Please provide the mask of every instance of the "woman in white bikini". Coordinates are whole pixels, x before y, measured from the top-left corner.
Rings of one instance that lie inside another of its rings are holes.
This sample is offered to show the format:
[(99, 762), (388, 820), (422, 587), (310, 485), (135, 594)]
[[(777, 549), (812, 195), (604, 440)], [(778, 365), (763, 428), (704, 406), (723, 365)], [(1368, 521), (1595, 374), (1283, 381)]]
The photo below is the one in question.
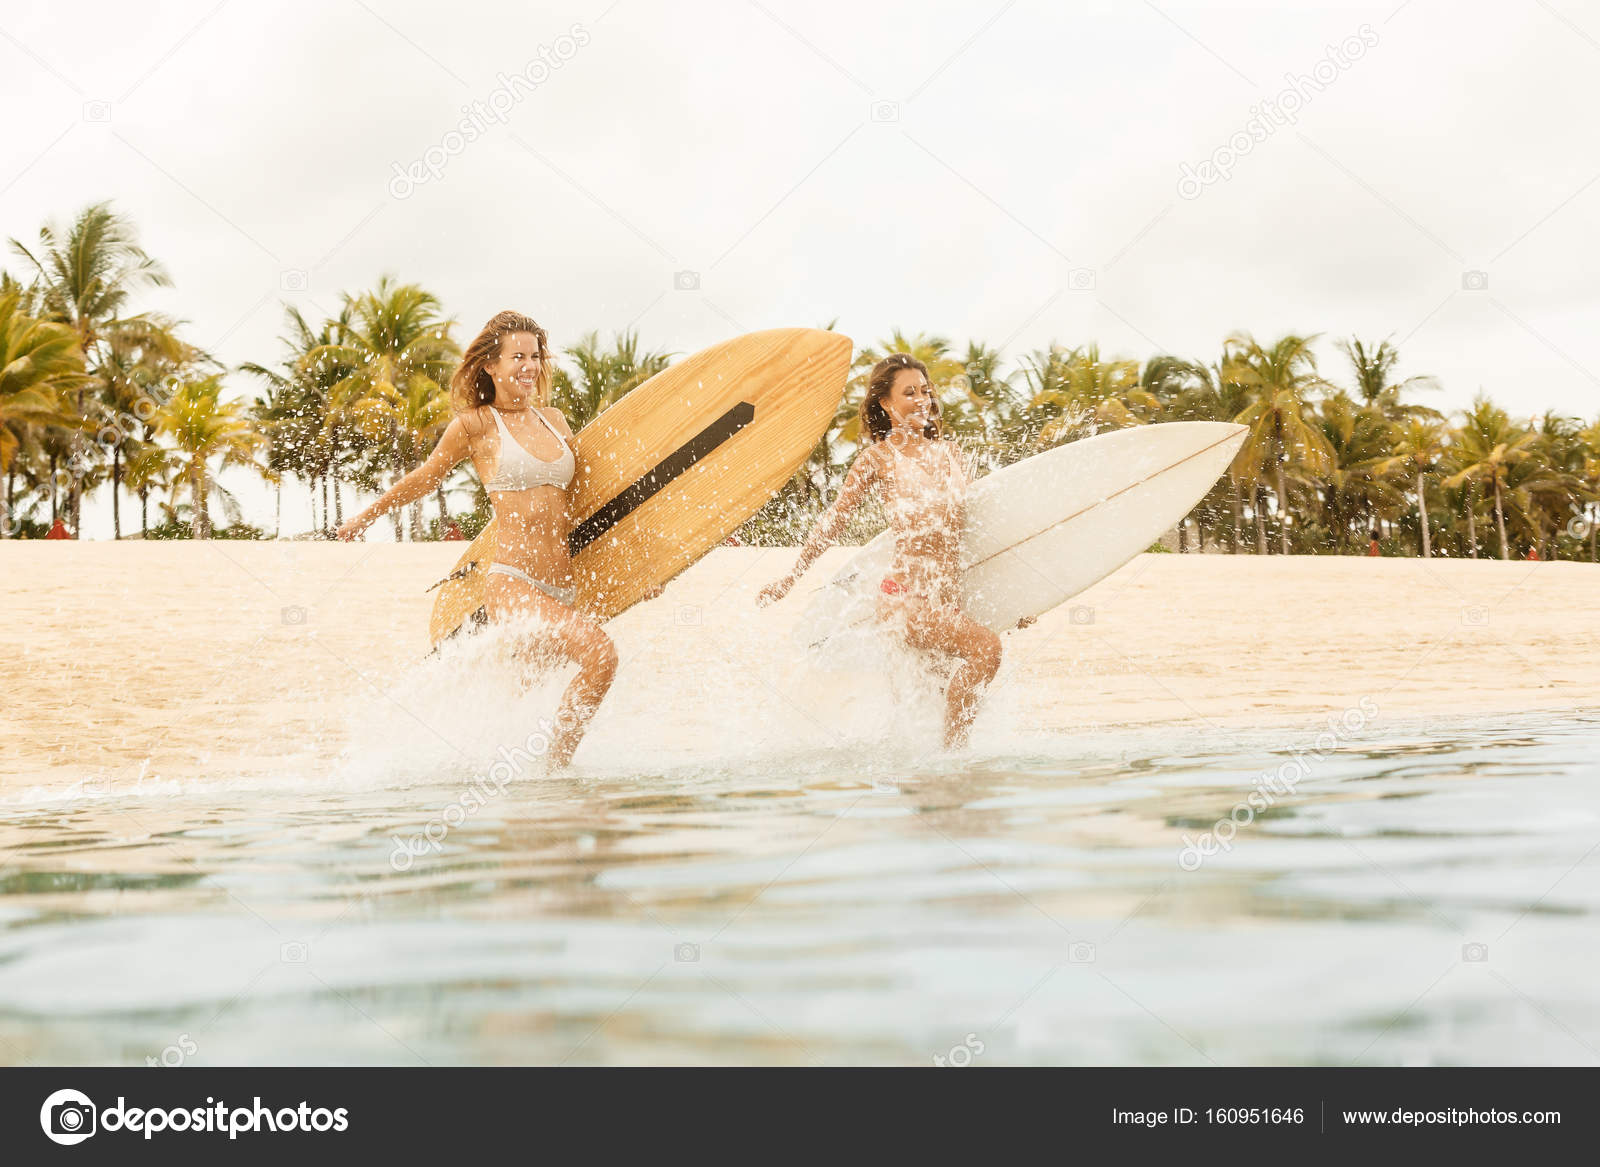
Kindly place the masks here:
[(549, 405), (552, 365), (545, 331), (526, 315), (506, 310), (494, 316), (468, 347), (450, 385), (456, 413), (430, 457), (337, 531), (340, 539), (351, 540), (381, 516), (429, 495), (463, 459), (471, 458), (494, 508), (498, 533), (495, 561), (487, 568), (485, 608), (491, 622), (537, 616), (538, 638), (518, 651), (525, 658), (568, 660), (578, 664), (578, 672), (563, 696), (550, 753), (554, 766), (566, 766), (614, 678), (618, 659), (613, 642), (594, 620), (576, 610), (568, 542), (572, 524), (568, 488), (576, 470), (569, 425), (560, 410)]
[[(881, 484), (895, 544), (894, 569), (880, 583), (879, 617), (892, 622), (910, 647), (959, 657), (961, 662), (947, 690), (944, 742), (951, 749), (965, 744), (977, 711), (978, 695), (997, 673), (1001, 658), (1000, 637), (965, 614), (960, 607), (959, 557), (967, 476), (956, 444), (940, 437), (937, 404), (923, 363), (902, 352), (879, 361), (872, 369), (860, 412), (862, 433), (870, 442), (853, 460), (837, 498), (818, 521), (802, 550), (793, 572), (762, 590), (757, 600), (762, 606), (782, 598), (823, 550), (840, 535), (850, 515), (874, 485)], [(1024, 618), (1018, 628), (1034, 622)]]

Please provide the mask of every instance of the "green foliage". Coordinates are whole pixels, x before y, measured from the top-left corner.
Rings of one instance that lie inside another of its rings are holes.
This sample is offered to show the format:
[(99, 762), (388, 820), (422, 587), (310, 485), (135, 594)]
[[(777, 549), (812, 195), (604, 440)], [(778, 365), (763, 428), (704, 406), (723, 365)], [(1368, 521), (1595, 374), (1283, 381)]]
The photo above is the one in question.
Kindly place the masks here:
[[(1344, 387), (1318, 369), (1309, 334), (1259, 341), (1242, 329), (1225, 338), (1215, 361), (1158, 352), (1144, 361), (1102, 352), (1095, 342), (1049, 343), (1014, 360), (985, 342), (898, 329), (859, 350), (832, 424), (792, 479), (738, 531), (741, 541), (763, 545), (797, 542), (823, 514), (859, 447), (858, 411), (871, 365), (890, 352), (909, 352), (925, 363), (941, 403), (941, 422), (978, 476), (1055, 445), (1109, 429), (1186, 420), (1235, 421), (1251, 431), (1232, 467), (1188, 516), (1188, 546), (1299, 554), (1364, 554), (1374, 528), (1385, 554), (1600, 559), (1600, 425), (1552, 414), (1516, 419), (1484, 395), (1452, 418), (1417, 399), (1439, 386), (1429, 375), (1400, 376), (1401, 353), (1389, 339), (1340, 338), (1335, 347), (1347, 363)], [(343, 294), (336, 315), (318, 322), (287, 306), (278, 364), (242, 364), (260, 394), (243, 404), (214, 359), (181, 338), (178, 321), (137, 308), (138, 294), (172, 282), (160, 263), (140, 248), (133, 225), (104, 202), (85, 208), (64, 230), (46, 224), (32, 243), (10, 241), (28, 282), (0, 272), (0, 504), (12, 513), (15, 536), (43, 534), (42, 515), (58, 513), (76, 527), (81, 497), (104, 489), (158, 518), (147, 537), (252, 537), (221, 477), (249, 469), (277, 485), (297, 478), (312, 494), (312, 527), (332, 527), (335, 497), (354, 510), (356, 493), (383, 490), (423, 461), (453, 418), (447, 387), (460, 352), (442, 303), (424, 288), (383, 275), (371, 290)], [(552, 399), (576, 430), (668, 365), (672, 354), (647, 347), (627, 328), (603, 343), (593, 330), (564, 350), (552, 377)], [(439, 537), (441, 503), (469, 539), (489, 520), (488, 501), (475, 477), (464, 469), (394, 522), (397, 537)], [(876, 499), (859, 509), (841, 541), (859, 544), (883, 528)], [(211, 531), (211, 508), (220, 508), (224, 527)]]

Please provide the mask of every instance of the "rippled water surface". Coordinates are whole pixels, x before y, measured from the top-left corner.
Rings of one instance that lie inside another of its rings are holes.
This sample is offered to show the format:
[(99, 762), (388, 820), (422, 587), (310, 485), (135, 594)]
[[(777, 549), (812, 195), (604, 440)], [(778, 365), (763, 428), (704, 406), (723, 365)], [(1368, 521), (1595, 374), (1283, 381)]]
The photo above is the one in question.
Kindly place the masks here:
[[(1031, 743), (1009, 752), (875, 761), (859, 749), (691, 768), (520, 780), (500, 793), (457, 776), (405, 784), (293, 781), (248, 789), (220, 780), (140, 794), (15, 803), (0, 810), (0, 1061), (37, 1063), (794, 1064), (1357, 1063), (1599, 1063), (1600, 721), (1578, 718), (1394, 730), (1317, 755), (1317, 734), (1135, 734)], [(1299, 749), (1310, 768), (1292, 793), (1276, 794), (1214, 855), (1185, 850)]]

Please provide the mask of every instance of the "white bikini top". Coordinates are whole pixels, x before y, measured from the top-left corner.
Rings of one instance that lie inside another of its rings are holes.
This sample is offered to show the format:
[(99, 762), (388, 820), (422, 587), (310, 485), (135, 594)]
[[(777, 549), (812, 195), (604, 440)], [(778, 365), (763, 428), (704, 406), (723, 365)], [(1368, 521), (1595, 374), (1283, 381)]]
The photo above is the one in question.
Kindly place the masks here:
[(930, 470), (920, 459), (902, 453), (892, 441), (889, 445), (895, 467), (893, 487), (886, 502), (891, 515), (910, 521), (914, 527), (937, 526), (954, 518), (964, 500), (965, 492), (964, 474), (954, 444), (940, 441), (939, 453), (944, 457), (944, 471)]
[(490, 406), (501, 435), (501, 446), (497, 469), (492, 479), (484, 482), (484, 490), (498, 492), (527, 490), (537, 486), (552, 485), (565, 489), (575, 474), (575, 459), (567, 443), (537, 408), (530, 410), (558, 440), (562, 448), (560, 457), (548, 461), (536, 457), (526, 450), (511, 434), (499, 411)]

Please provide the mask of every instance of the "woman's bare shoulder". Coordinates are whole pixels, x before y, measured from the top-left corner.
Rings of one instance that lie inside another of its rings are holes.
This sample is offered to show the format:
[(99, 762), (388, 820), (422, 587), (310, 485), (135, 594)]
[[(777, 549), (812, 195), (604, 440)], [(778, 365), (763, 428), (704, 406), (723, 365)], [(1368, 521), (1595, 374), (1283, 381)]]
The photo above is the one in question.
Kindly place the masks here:
[(475, 440), (493, 428), (493, 421), (491, 415), (492, 407), (488, 405), (481, 405), (461, 411), (457, 417), (469, 439)]
[(558, 407), (554, 406), (540, 406), (541, 413), (559, 432), (568, 437), (572, 436), (573, 432), (564, 412)]

